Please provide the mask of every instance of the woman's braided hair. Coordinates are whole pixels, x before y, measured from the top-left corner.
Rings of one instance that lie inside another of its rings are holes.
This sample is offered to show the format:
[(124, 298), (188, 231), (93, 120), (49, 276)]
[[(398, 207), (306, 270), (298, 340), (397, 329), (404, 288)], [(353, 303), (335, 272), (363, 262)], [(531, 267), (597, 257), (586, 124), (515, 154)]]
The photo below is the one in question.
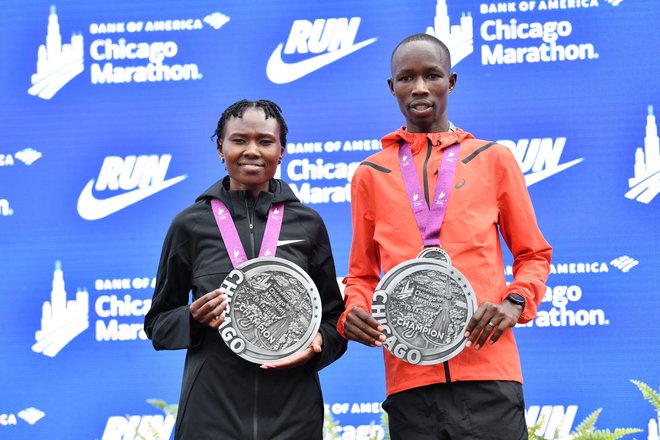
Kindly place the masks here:
[(264, 111), (266, 119), (273, 117), (278, 122), (280, 134), (281, 145), (286, 147), (286, 138), (288, 131), (288, 127), (283, 117), (281, 108), (275, 103), (269, 100), (250, 101), (245, 99), (236, 102), (224, 110), (219, 120), (214, 135), (211, 137), (217, 142), (223, 138), (227, 120), (231, 117), (242, 118), (246, 109), (251, 108), (260, 108)]

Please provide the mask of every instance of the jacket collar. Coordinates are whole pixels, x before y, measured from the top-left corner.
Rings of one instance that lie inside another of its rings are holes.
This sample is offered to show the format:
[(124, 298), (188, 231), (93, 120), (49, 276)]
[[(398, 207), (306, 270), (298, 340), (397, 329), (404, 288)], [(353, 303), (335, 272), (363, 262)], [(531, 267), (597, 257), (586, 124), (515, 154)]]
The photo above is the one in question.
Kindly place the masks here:
[(271, 179), (269, 183), (269, 192), (262, 191), (256, 201), (252, 201), (252, 196), (248, 191), (240, 190), (229, 190), (229, 177), (227, 176), (218, 181), (197, 197), (196, 201), (207, 200), (214, 198), (221, 200), (229, 209), (234, 215), (243, 212), (247, 205), (254, 206), (257, 214), (265, 218), (270, 207), (274, 203), (298, 202), (299, 201), (289, 186), (283, 181), (279, 179)]
[(456, 127), (454, 131), (431, 133), (411, 133), (407, 131), (405, 125), (394, 132), (389, 134), (382, 138), (381, 143), (383, 149), (388, 148), (401, 142), (407, 142), (409, 145), (413, 154), (417, 154), (421, 149), (426, 147), (429, 139), (432, 146), (437, 146), (443, 149), (465, 139), (474, 138), (471, 134)]

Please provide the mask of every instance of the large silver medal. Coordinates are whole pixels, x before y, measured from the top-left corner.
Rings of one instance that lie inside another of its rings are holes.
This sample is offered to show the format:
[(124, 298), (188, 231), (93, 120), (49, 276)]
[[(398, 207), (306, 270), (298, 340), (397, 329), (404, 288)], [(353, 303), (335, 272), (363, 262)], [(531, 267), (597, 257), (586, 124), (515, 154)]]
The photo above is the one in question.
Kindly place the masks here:
[(232, 351), (246, 360), (260, 364), (283, 361), (301, 353), (311, 344), (320, 326), (322, 311), (321, 301), (318, 290), (308, 274), (295, 264), (277, 257), (262, 257), (249, 260), (236, 268), (226, 277), (220, 288), (227, 295), (228, 301), (224, 322), (219, 329), (221, 337)]
[(372, 303), (372, 315), (383, 325), (386, 338), (384, 345), (393, 355), (411, 364), (426, 365), (441, 363), (455, 356), (464, 348), (466, 341), (464, 334), (466, 327), (477, 307), (476, 297), (470, 284), (463, 274), (454, 267), (435, 259), (423, 258), (406, 261), (394, 267), (382, 278), (375, 291)]

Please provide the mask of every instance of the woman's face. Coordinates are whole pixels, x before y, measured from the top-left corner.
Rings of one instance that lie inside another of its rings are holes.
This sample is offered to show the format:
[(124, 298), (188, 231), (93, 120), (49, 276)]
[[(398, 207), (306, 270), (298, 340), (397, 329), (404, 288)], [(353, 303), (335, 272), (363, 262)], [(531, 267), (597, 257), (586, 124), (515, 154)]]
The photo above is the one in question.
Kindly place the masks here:
[(225, 161), (230, 180), (230, 190), (250, 190), (256, 198), (260, 191), (268, 191), (268, 181), (274, 177), (278, 165), (284, 152), (284, 147), (280, 141), (280, 129), (277, 120), (271, 117), (267, 119), (262, 108), (247, 108), (241, 118), (232, 117), (227, 120), (224, 131), (224, 136), (219, 142), (219, 154)]

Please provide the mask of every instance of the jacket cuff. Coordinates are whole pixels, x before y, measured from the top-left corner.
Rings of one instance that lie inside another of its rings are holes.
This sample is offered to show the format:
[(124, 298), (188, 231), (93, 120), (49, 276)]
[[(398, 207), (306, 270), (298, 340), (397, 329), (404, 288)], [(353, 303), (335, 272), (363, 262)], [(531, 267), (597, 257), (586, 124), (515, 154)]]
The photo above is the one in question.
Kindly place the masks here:
[(190, 312), (189, 305), (187, 311), (189, 323), (188, 328), (189, 334), (189, 338), (188, 348), (194, 348), (200, 345), (203, 339), (204, 327), (195, 320)]
[(337, 322), (337, 330), (340, 335), (345, 339), (346, 339), (344, 332), (345, 323), (347, 315), (353, 307), (349, 308), (348, 308), (342, 313)]
[(348, 313), (355, 307), (359, 307), (366, 311), (370, 314), (370, 307), (360, 302), (355, 302), (349, 305), (347, 304), (345, 310), (339, 318), (337, 322), (337, 330), (340, 335), (345, 339), (347, 339), (344, 332), (345, 328), (345, 324)]
[(520, 324), (526, 324), (537, 316), (537, 307), (534, 298), (527, 292), (523, 289), (517, 288), (514, 287), (506, 290), (504, 297), (501, 301), (507, 301), (506, 297), (511, 293), (516, 293), (524, 297), (525, 301), (525, 306), (522, 311), (517, 321)]

